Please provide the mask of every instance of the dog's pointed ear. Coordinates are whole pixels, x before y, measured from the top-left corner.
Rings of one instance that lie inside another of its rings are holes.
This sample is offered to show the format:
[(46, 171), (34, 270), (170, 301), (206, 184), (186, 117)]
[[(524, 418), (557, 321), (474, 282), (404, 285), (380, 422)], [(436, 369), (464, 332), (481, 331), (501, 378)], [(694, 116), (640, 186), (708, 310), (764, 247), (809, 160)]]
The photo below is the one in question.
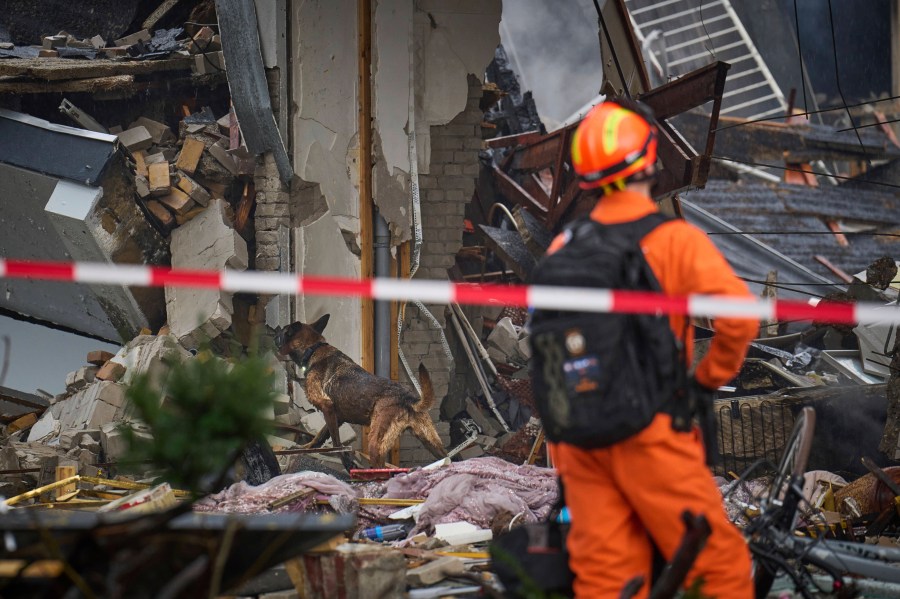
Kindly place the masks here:
[(320, 318), (314, 323), (311, 325), (313, 329), (321, 335), (328, 323), (331, 314), (326, 314)]

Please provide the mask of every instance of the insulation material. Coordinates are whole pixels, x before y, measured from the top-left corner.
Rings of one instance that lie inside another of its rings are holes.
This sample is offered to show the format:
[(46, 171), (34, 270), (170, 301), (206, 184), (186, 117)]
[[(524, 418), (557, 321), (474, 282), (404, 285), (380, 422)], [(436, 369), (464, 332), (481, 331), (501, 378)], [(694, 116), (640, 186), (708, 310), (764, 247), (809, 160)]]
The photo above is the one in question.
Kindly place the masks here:
[(431, 528), (437, 524), (465, 521), (482, 528), (490, 528), (494, 518), (503, 512), (521, 515), (522, 522), (535, 522), (546, 518), (557, 497), (559, 483), (553, 470), (532, 466), (518, 466), (498, 458), (489, 457), (466, 460), (432, 471), (419, 470), (393, 478), (388, 482), (386, 498), (425, 498), (414, 534)]
[(349, 485), (329, 475), (317, 472), (307, 471), (277, 476), (258, 486), (252, 486), (243, 481), (236, 483), (219, 493), (205, 497), (194, 505), (194, 510), (200, 512), (233, 513), (247, 514), (277, 512), (301, 512), (316, 501), (316, 497), (312, 496), (274, 510), (269, 509), (269, 504), (306, 488), (314, 489), (319, 495), (327, 495), (331, 506), (340, 513), (348, 513), (355, 510), (357, 494)]

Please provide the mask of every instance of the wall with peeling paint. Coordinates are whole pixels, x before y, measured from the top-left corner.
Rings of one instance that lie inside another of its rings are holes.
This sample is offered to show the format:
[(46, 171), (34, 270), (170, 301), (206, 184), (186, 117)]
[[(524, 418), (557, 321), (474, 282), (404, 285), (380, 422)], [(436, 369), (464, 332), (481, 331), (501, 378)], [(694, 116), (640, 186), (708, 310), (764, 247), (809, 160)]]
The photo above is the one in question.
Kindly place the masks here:
[[(500, 0), (373, 0), (373, 97), (374, 201), (391, 228), (393, 246), (412, 238), (410, 193), (409, 106), (412, 98), (417, 142), (417, 168), (424, 177), (431, 171), (431, 127), (447, 125), (465, 110), (471, 95), (469, 74), (481, 79), (499, 41)], [(292, 53), (292, 132), (294, 168), (302, 182), (292, 196), (293, 268), (302, 273), (344, 276), (360, 275), (357, 102), (357, 4), (355, 0), (310, 0), (294, 3), (291, 9)], [(360, 310), (359, 301), (300, 297), (293, 311), (297, 318), (311, 320), (329, 311), (333, 317), (325, 334), (329, 341), (356, 360), (360, 360)], [(463, 221), (461, 210), (444, 216), (447, 228), (462, 234)], [(439, 389), (446, 394), (449, 373), (444, 371)], [(458, 247), (454, 240), (442, 239), (442, 248)], [(428, 268), (424, 276), (447, 275)], [(477, 154), (477, 148), (468, 148), (467, 161)], [(442, 259), (451, 263), (455, 250)]]

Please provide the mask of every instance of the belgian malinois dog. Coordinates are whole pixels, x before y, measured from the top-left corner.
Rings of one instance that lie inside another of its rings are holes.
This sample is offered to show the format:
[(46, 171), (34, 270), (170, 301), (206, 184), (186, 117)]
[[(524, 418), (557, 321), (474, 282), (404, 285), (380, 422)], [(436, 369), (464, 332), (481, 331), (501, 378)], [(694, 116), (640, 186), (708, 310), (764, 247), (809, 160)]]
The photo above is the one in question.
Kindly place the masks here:
[[(434, 403), (433, 385), (424, 364), (419, 366), (419, 379), (422, 392), (420, 397), (400, 383), (371, 374), (352, 361), (348, 356), (326, 342), (322, 334), (331, 315), (327, 314), (311, 324), (297, 322), (276, 331), (275, 342), (280, 353), (291, 358), (300, 368), (308, 400), (325, 415), (326, 424), (305, 447), (310, 448), (321, 446), (330, 435), (335, 447), (340, 446), (339, 427), (342, 422), (369, 426), (368, 453), (372, 467), (384, 467), (385, 456), (402, 432), (408, 428), (438, 460), (447, 455), (428, 412)], [(354, 463), (346, 452), (342, 457), (345, 468), (350, 469)]]

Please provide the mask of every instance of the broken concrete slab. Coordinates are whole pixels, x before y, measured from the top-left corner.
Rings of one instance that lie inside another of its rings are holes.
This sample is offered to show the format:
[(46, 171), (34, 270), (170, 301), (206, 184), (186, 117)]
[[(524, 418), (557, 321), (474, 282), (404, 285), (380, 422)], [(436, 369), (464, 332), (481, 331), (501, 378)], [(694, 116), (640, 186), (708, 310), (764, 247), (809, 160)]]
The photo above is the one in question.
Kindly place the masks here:
[[(198, 216), (173, 231), (170, 244), (173, 268), (220, 270), (227, 268), (244, 271), (248, 265), (248, 252), (246, 243), (232, 227), (228, 214), (226, 201), (216, 199), (210, 201), (209, 206)], [(183, 346), (196, 349), (203, 341), (216, 337), (231, 326), (232, 308), (232, 294), (216, 289), (165, 288), (168, 322), (171, 332)]]
[(226, 148), (217, 143), (210, 146), (208, 150), (211, 155), (233, 175), (238, 174), (238, 165), (234, 158), (229, 154), (227, 152)]
[(83, 432), (73, 429), (69, 429), (67, 430), (62, 430), (59, 435), (59, 447), (62, 449), (67, 451), (77, 445), (77, 439), (79, 439)]
[(288, 413), (290, 409), (291, 403), (291, 399), (289, 395), (285, 394), (278, 394), (275, 396), (274, 407), (274, 414), (277, 416), (283, 415)]
[(127, 453), (128, 447), (124, 434), (121, 430), (119, 423), (109, 422), (100, 427), (100, 444), (108, 460), (115, 461), (119, 459)]
[(466, 411), (485, 435), (494, 437), (499, 433), (499, 428), (495, 427), (473, 400), (470, 398), (466, 398)]
[(321, 411), (316, 411), (301, 418), (301, 425), (310, 433), (315, 434), (326, 425), (325, 418)]
[(189, 358), (191, 354), (177, 343), (174, 337), (170, 335), (141, 335), (131, 341), (111, 360), (120, 363), (126, 367), (126, 375), (122, 381), (126, 384), (131, 384), (135, 376), (143, 374), (149, 376), (153, 385), (160, 386), (171, 365)]
[(52, 413), (47, 411), (29, 431), (28, 442), (42, 441), (54, 436), (59, 432), (60, 424), (58, 420), (53, 417)]
[(194, 61), (192, 66), (192, 70), (195, 74), (200, 75), (212, 74), (226, 70), (226, 66), (224, 53), (219, 51), (202, 54), (198, 54), (194, 56)]
[(143, 127), (150, 134), (153, 144), (158, 145), (163, 145), (176, 142), (176, 138), (171, 129), (163, 123), (142, 116), (130, 125), (130, 128)]
[(81, 423), (82, 428), (88, 427), (95, 428), (112, 421), (116, 414), (116, 407), (112, 406), (105, 402), (98, 399), (86, 406), (83, 413), (83, 419)]
[[(339, 428), (339, 434), (342, 446), (346, 446), (352, 444), (357, 437), (356, 429), (349, 423), (342, 423)], [(329, 438), (329, 440), (323, 445), (333, 447), (334, 445), (333, 440)], [(310, 432), (316, 432), (315, 430)]]
[(16, 470), (20, 468), (20, 463), (18, 455), (15, 449), (7, 443), (0, 450), (0, 469), (7, 470)]
[(145, 150), (149, 148), (153, 145), (153, 138), (147, 129), (142, 126), (127, 129), (118, 135), (119, 142), (131, 152), (135, 152)]

